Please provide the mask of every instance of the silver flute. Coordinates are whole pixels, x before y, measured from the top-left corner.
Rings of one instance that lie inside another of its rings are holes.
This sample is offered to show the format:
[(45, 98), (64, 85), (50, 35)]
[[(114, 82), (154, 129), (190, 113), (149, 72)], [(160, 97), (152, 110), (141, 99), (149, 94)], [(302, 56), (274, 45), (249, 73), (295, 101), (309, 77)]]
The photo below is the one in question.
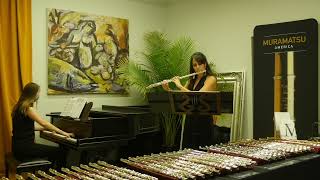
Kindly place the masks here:
[[(168, 83), (173, 81), (173, 77), (172, 79), (166, 80), (161, 81), (150, 85), (146, 87), (146, 89), (150, 89), (155, 87), (160, 86), (166, 82)], [(205, 70), (199, 72), (188, 74), (189, 75), (180, 76), (179, 79), (188, 78), (186, 77), (194, 76), (199, 74), (204, 73), (207, 71)]]

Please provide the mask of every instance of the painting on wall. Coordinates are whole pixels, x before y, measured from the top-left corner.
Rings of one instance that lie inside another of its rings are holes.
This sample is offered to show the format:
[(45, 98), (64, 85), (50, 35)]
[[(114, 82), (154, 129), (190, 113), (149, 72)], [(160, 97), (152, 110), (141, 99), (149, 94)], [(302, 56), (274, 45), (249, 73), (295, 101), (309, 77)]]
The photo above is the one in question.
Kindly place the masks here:
[(47, 9), (48, 21), (48, 94), (62, 94), (85, 93), (108, 93), (126, 94), (127, 85), (125, 80), (120, 77), (117, 71), (120, 64), (128, 60), (129, 52), (129, 47), (128, 20), (114, 17), (93, 15), (74, 11), (54, 9)]

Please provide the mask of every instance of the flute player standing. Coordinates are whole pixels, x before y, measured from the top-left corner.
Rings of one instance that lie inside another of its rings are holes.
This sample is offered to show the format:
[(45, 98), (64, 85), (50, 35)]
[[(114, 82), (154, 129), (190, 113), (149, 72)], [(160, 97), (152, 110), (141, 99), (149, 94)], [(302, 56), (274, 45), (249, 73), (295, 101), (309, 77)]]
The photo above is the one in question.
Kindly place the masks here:
[[(200, 52), (196, 52), (191, 56), (190, 61), (190, 73), (200, 72), (205, 70), (205, 72), (196, 75), (189, 78), (188, 82), (183, 86), (180, 81), (180, 78), (177, 76), (173, 78), (173, 82), (175, 83), (176, 87), (183, 91), (215, 91), (217, 87), (217, 79), (210, 67), (207, 60), (206, 56)], [(200, 146), (212, 144), (212, 138), (211, 131), (213, 124), (213, 120), (212, 116), (208, 115), (189, 115), (186, 119), (184, 136), (183, 145), (184, 148), (188, 147), (192, 148), (196, 148)], [(162, 86), (167, 92), (171, 90), (168, 84), (165, 80)]]

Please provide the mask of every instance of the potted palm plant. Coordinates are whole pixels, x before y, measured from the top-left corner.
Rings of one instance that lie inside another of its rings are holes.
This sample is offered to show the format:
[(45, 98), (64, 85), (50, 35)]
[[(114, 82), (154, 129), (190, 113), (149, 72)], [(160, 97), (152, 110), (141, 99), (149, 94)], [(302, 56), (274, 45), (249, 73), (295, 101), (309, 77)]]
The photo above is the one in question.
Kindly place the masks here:
[[(144, 37), (145, 44), (145, 50), (141, 53), (143, 61), (136, 61), (130, 60), (121, 64), (119, 69), (120, 73), (127, 81), (130, 87), (136, 89), (146, 100), (149, 94), (158, 94), (165, 93), (161, 86), (150, 89), (145, 88), (149, 85), (161, 81), (165, 79), (169, 79), (175, 76), (180, 76), (188, 74), (189, 70), (189, 59), (194, 51), (194, 43), (189, 37), (182, 37), (172, 41), (167, 38), (166, 34), (156, 31), (146, 33)], [(172, 147), (176, 145), (175, 141), (181, 122), (182, 117), (180, 115), (169, 113), (161, 113), (160, 116), (161, 124), (163, 132), (163, 146)], [(172, 87), (173, 90), (175, 87)]]

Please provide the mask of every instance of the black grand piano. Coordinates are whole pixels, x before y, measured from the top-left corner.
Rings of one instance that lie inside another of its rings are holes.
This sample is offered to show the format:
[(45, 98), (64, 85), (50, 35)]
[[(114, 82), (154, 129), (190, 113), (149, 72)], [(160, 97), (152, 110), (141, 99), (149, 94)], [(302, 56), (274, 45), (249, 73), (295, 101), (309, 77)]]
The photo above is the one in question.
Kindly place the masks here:
[(40, 133), (40, 137), (59, 144), (59, 145), (68, 150), (67, 159), (67, 166), (76, 165), (85, 161), (90, 161), (90, 153), (101, 150), (106, 151), (110, 150), (110, 147), (116, 147), (127, 146), (130, 142), (135, 140), (139, 136), (147, 136), (159, 132), (160, 128), (159, 121), (150, 111), (150, 107), (146, 106), (110, 106), (104, 105), (100, 108), (94, 108), (90, 110), (88, 115), (84, 118), (76, 119), (60, 116), (60, 113), (54, 113), (46, 114), (51, 117), (52, 124), (67, 132), (71, 132), (75, 134), (75, 138), (67, 138), (61, 135), (47, 131), (43, 131)]

